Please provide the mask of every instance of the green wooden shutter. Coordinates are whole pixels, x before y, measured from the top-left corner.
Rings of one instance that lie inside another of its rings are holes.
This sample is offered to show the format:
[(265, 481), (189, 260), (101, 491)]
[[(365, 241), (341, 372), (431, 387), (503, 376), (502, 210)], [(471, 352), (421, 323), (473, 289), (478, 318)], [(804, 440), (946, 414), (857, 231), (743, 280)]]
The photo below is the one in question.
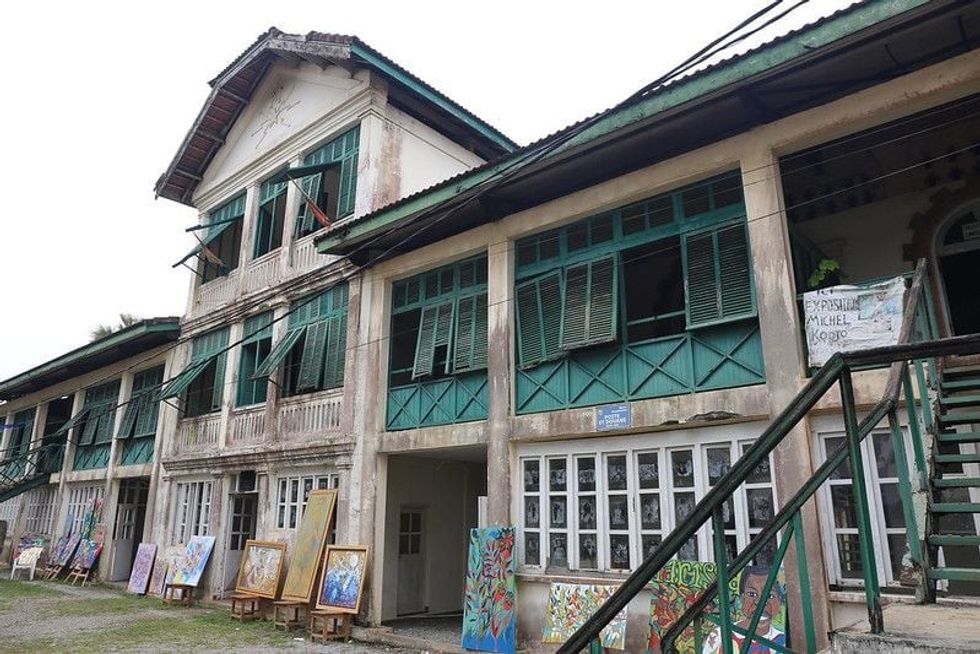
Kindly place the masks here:
[(487, 294), (483, 293), (459, 299), (457, 307), (452, 371), (456, 373), (487, 368)]
[(747, 232), (745, 225), (738, 224), (719, 229), (717, 233), (718, 255), (720, 271), (720, 293), (722, 318), (731, 319), (754, 314), (751, 262), (749, 255)]
[(355, 151), (354, 154), (346, 157), (341, 163), (339, 179), (339, 191), (337, 207), (338, 217), (343, 217), (353, 213), (355, 202), (357, 170), (357, 154)]
[(608, 256), (599, 259), (567, 267), (565, 274), (565, 287), (561, 326), (561, 348), (568, 350), (614, 341), (616, 337), (618, 297), (618, 271), (616, 256)]
[(308, 390), (318, 388), (323, 369), (324, 355), (327, 339), (328, 321), (322, 320), (308, 326), (304, 346), (297, 383), (297, 390)]
[(520, 367), (528, 367), (561, 356), (562, 278), (562, 270), (556, 270), (522, 283), (516, 286), (518, 353)]
[(454, 302), (450, 301), (424, 307), (421, 312), (419, 329), (412, 375), (412, 379), (417, 379), (432, 374), (434, 364), (436, 348), (440, 346), (448, 346), (451, 342), (454, 310)]
[(136, 395), (126, 404), (118, 432), (116, 438), (123, 439), (129, 438), (132, 434), (137, 421), (138, 416), (147, 397), (145, 396)]
[(291, 350), (299, 339), (306, 331), (306, 325), (302, 325), (288, 330), (276, 345), (272, 349), (260, 366), (256, 369), (251, 378), (256, 379), (270, 376), (285, 360)]
[(331, 388), (342, 386), (344, 381), (344, 369), (346, 361), (346, 348), (347, 312), (330, 317), (327, 321), (329, 325), (329, 331), (324, 362), (324, 388)]
[(296, 230), (297, 238), (310, 233), (315, 230), (314, 224), (316, 220), (312, 212), (308, 211), (306, 200), (308, 196), (316, 202), (319, 196), (322, 178), (322, 174), (319, 173), (302, 178), (300, 185), (303, 191), (300, 197), (300, 207), (297, 215)]
[(223, 352), (214, 359), (215, 370), (214, 383), (212, 394), (211, 406), (212, 410), (220, 408), (223, 398), (225, 374), (227, 356), (227, 352)]
[(709, 231), (684, 236), (685, 285), (687, 296), (687, 324), (690, 328), (738, 319), (753, 315), (755, 311), (746, 226), (740, 223)]
[(78, 440), (78, 445), (88, 445), (93, 443), (97, 432), (100, 420), (103, 419), (104, 412), (100, 407), (90, 411), (82, 433)]

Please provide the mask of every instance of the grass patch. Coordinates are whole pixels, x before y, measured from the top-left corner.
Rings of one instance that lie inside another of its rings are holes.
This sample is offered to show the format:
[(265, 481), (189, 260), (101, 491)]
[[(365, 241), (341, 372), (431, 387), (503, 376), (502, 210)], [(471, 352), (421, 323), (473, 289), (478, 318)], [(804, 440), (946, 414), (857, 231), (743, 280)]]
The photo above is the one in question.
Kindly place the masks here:
[[(125, 624), (112, 626), (104, 629), (6, 644), (0, 648), (10, 647), (9, 651), (51, 651), (92, 652), (172, 649), (230, 649), (241, 647), (283, 646), (292, 642), (292, 635), (274, 630), (271, 623), (258, 621), (241, 624), (232, 620), (225, 611), (208, 610), (190, 615), (176, 611), (169, 615), (139, 618)], [(128, 610), (132, 611), (132, 602)]]
[(152, 602), (142, 601), (138, 597), (121, 595), (117, 597), (84, 598), (64, 596), (64, 601), (59, 602), (53, 606), (45, 607), (44, 614), (54, 616), (81, 616), (136, 612), (150, 608), (156, 608), (160, 607), (160, 602)]
[(16, 602), (35, 598), (52, 597), (64, 597), (65, 594), (43, 583), (17, 580), (0, 579), (0, 611), (4, 610)]

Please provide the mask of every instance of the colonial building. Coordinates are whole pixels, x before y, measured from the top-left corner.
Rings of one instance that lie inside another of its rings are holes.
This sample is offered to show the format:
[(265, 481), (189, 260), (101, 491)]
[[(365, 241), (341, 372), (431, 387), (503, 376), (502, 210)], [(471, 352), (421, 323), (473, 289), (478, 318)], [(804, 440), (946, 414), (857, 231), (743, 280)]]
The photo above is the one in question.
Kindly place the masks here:
[(177, 351), (177, 373), (162, 390), (180, 409), (172, 409), (176, 431), (168, 436), (163, 457), (163, 476), (154, 500), (159, 508), (155, 536), (160, 545), (185, 542), (190, 536), (210, 534), (218, 538), (206, 581), (207, 591), (217, 596), (234, 585), (244, 540), (256, 536), (291, 543), (311, 488), (339, 487), (336, 537), (346, 543), (359, 540), (361, 503), (374, 495), (373, 486), (362, 488), (359, 413), (379, 398), (362, 395), (368, 371), (358, 364), (362, 279), (347, 259), (318, 255), (313, 241), (327, 224), (363, 215), (510, 151), (516, 146), (493, 128), (355, 37), (316, 33), (290, 35), (271, 28), (211, 82), (212, 92), (156, 190), (162, 196), (198, 209), (197, 246), (180, 261), (195, 271), (180, 332), (187, 342)]
[(0, 382), (0, 424), (3, 436), (0, 446), (0, 501), (6, 500), (8, 533), (13, 544), (26, 534), (44, 537), (52, 543), (67, 531), (78, 533), (87, 506), (94, 497), (102, 498), (102, 522), (106, 527), (106, 536), (97, 571), (100, 578), (115, 581), (128, 580), (138, 544), (150, 538), (157, 508), (154, 502), (162, 449), (161, 433), (170, 431), (156, 395), (162, 382), (173, 371), (168, 367), (180, 327), (177, 317), (144, 320)]

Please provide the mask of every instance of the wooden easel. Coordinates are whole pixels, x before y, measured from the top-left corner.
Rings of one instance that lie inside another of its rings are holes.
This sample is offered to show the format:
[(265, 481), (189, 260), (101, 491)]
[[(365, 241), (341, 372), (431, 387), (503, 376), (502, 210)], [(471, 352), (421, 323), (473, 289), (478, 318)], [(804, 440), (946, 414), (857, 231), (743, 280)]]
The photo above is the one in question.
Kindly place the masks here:
[(80, 585), (84, 586), (88, 579), (91, 569), (78, 566), (74, 566), (66, 577), (66, 581), (71, 584), (74, 585), (76, 581), (80, 581)]

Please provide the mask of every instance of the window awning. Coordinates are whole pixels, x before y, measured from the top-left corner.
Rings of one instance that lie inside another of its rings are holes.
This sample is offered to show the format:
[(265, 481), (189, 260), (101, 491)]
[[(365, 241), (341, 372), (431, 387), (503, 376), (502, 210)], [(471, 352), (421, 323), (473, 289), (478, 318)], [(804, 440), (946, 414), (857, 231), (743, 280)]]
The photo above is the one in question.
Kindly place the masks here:
[(61, 426), (54, 435), (59, 435), (67, 432), (75, 427), (84, 420), (90, 409), (88, 408), (83, 408)]
[(126, 405), (125, 409), (116, 438), (123, 439), (130, 437), (134, 430), (139, 412), (152, 401), (149, 393), (142, 393), (132, 398)]
[(258, 367), (252, 377), (252, 379), (256, 379), (270, 376), (284, 361), (287, 356), (299, 339), (306, 332), (307, 324), (302, 326), (288, 330), (283, 337), (272, 349), (261, 365)]
[(215, 357), (207, 357), (209, 358), (193, 361), (175, 377), (165, 384), (159, 394), (158, 399), (164, 399), (177, 396), (181, 394), (203, 373), (207, 366)]
[(284, 169), (276, 175), (268, 180), (269, 183), (275, 184), (285, 182), (291, 180), (296, 180), (300, 179), (324, 172), (338, 165), (339, 161), (329, 161), (331, 162), (306, 165)]
[(226, 230), (244, 217), (245, 209), (245, 194), (243, 193), (214, 211), (210, 213), (207, 225), (207, 230), (203, 236), (199, 237), (200, 241), (189, 253), (173, 265), (173, 267), (180, 266), (188, 259), (198, 254), (210, 243), (216, 239)]

